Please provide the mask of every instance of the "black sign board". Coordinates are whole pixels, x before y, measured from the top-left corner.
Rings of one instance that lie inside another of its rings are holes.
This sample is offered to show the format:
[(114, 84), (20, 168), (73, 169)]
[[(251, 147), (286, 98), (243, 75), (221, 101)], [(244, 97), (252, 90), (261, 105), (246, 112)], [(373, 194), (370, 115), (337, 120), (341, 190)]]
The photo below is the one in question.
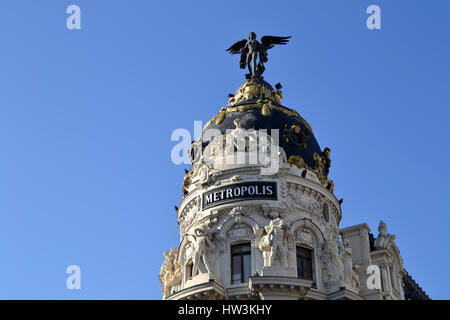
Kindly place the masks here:
[(259, 181), (257, 182), (248, 182), (236, 184), (218, 188), (204, 193), (202, 197), (202, 205), (203, 209), (209, 208), (223, 203), (236, 201), (262, 199), (273, 200), (277, 200), (277, 193), (276, 182), (263, 182)]

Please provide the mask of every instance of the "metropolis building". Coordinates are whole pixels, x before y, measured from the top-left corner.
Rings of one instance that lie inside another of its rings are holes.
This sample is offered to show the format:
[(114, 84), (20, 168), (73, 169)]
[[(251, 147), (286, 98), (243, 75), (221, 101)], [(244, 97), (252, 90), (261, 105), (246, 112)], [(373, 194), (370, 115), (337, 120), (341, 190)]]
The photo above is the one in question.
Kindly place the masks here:
[[(164, 260), (159, 277), (162, 285), (163, 299), (173, 300), (186, 299), (246, 299), (379, 300), (430, 299), (406, 271), (394, 235), (388, 233), (386, 223), (380, 222), (376, 238), (366, 223), (344, 228), (339, 227), (342, 216), (341, 201), (333, 194), (334, 184), (328, 177), (331, 162), (329, 148), (321, 148), (314, 135), (313, 128), (293, 109), (282, 104), (281, 85), (277, 84), (274, 89), (260, 74), (249, 75), (228, 102), (205, 126), (202, 137), (192, 142), (191, 167), (186, 173), (183, 184), (183, 198), (177, 210), (180, 238), (180, 246), (164, 253)], [(368, 281), (373, 284), (379, 283), (375, 288), (367, 285)]]

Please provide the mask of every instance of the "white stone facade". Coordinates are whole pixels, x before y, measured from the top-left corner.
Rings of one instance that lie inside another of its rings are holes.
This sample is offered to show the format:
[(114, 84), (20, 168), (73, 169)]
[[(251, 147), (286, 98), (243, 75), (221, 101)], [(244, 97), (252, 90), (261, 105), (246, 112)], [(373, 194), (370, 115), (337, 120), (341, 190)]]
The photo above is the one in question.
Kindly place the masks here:
[[(165, 260), (160, 273), (164, 299), (313, 299), (317, 300), (338, 299), (404, 299), (402, 284), (403, 264), (393, 236), (388, 234), (384, 225), (380, 223), (380, 234), (371, 248), (369, 229), (366, 224), (340, 229), (341, 205), (329, 188), (322, 184), (314, 172), (288, 163), (283, 150), (279, 150), (279, 171), (272, 175), (261, 175), (261, 164), (226, 164), (225, 158), (232, 156), (231, 152), (217, 155), (211, 150), (212, 142), (205, 152), (206, 157), (192, 166), (184, 197), (178, 209), (178, 219), (180, 230), (180, 246), (165, 253)], [(276, 200), (256, 199), (239, 199), (223, 201), (204, 209), (203, 196), (206, 192), (245, 182), (276, 182)], [(243, 243), (250, 243), (250, 277), (241, 283), (232, 283), (231, 247)], [(311, 254), (312, 279), (303, 279), (297, 275), (297, 248), (304, 248)], [(366, 271), (369, 265), (380, 266), (382, 289), (369, 290), (366, 285), (368, 277)]]

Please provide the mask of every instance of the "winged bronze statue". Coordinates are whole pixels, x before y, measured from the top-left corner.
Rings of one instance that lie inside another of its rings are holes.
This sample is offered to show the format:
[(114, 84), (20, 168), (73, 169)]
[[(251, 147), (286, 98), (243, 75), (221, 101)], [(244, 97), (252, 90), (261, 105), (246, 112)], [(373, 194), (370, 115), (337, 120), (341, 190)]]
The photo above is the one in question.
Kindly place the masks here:
[[(256, 34), (252, 31), (249, 35), (249, 40), (245, 39), (238, 41), (226, 50), (231, 54), (240, 54), (240, 68), (243, 69), (247, 66), (249, 71), (249, 77), (260, 77), (265, 70), (264, 63), (268, 61), (268, 56), (267, 51), (277, 45), (286, 45), (291, 37), (263, 36), (260, 43), (256, 38)], [(259, 63), (256, 62), (259, 55)]]

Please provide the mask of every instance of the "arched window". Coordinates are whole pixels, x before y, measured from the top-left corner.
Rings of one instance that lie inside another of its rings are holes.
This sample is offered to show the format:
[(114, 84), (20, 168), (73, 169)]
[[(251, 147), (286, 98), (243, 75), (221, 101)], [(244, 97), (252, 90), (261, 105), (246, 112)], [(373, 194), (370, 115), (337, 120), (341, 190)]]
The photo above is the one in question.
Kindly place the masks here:
[(296, 248), (297, 270), (298, 278), (309, 280), (313, 280), (312, 255), (312, 250), (297, 246)]
[(233, 245), (231, 248), (231, 278), (232, 276), (231, 283), (233, 284), (238, 283), (242, 283), (247, 282), (251, 272), (251, 248), (250, 243), (243, 243), (241, 244)]

